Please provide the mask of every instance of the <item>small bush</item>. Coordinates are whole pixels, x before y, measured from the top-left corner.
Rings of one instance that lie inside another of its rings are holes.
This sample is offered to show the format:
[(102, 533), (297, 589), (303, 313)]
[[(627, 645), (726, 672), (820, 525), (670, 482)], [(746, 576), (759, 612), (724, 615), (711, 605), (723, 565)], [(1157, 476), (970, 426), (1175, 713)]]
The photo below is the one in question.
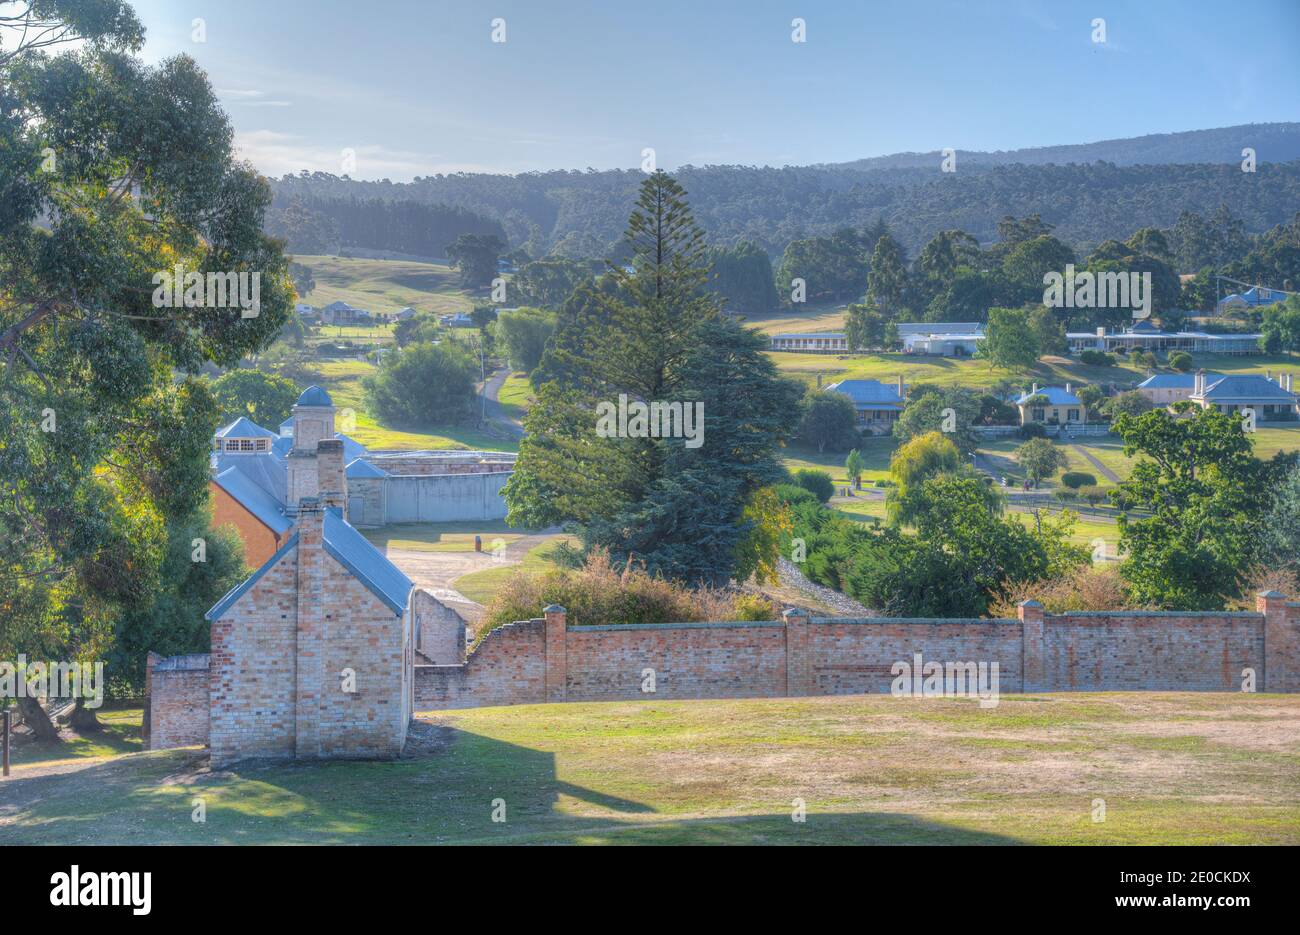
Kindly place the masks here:
[(791, 506), (803, 503), (820, 503), (816, 494), (804, 487), (793, 483), (781, 483), (774, 486), (773, 490), (780, 501), (785, 504)]
[(796, 484), (814, 494), (822, 503), (826, 503), (834, 494), (834, 482), (827, 472), (810, 469), (802, 469), (795, 472), (794, 479)]
[(1019, 602), (1031, 599), (1039, 601), (1048, 613), (1060, 614), (1084, 611), (1133, 610), (1149, 609), (1130, 598), (1127, 585), (1122, 578), (1117, 563), (1109, 563), (1102, 565), (1083, 565), (1071, 573), (1053, 580), (1027, 583), (1009, 583), (1003, 588), (1000, 596), (990, 603), (988, 615), (995, 618), (1016, 618)]
[(1190, 354), (1180, 351), (1172, 353), (1168, 357), (1168, 366), (1173, 369), (1179, 372), (1186, 372), (1191, 370), (1193, 366), (1193, 360)]
[(1047, 436), (1047, 430), (1042, 424), (1035, 422), (1028, 422), (1020, 427), (1019, 434), (1022, 439), (1043, 438)]
[(894, 481), (887, 479), (879, 479), (874, 482), (873, 486), (877, 488), (891, 488), (897, 486)]
[(1115, 358), (1106, 352), (1088, 349), (1081, 351), (1079, 356), (1081, 361), (1085, 364), (1092, 366), (1113, 366), (1115, 363)]
[(1061, 488), (1052, 492), (1055, 498), (1062, 502), (1071, 502), (1077, 499), (1079, 495), (1075, 490), (1067, 488)]
[(1061, 481), (1065, 486), (1074, 490), (1084, 487), (1097, 485), (1097, 480), (1093, 475), (1083, 472), (1066, 472), (1061, 476)]
[(1109, 498), (1108, 492), (1105, 488), (1098, 486), (1086, 486), (1078, 489), (1078, 494), (1081, 499), (1094, 506), (1108, 502)]

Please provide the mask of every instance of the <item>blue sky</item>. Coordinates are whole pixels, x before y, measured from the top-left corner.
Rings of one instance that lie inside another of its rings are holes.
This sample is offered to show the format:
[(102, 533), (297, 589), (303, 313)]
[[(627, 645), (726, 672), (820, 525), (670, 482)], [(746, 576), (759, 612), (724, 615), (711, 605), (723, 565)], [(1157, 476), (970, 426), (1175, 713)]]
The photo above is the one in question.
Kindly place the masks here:
[[(979, 0), (678, 2), (449, 0), (132, 0), (148, 31), (145, 55), (152, 61), (185, 51), (206, 68), (232, 119), (242, 153), (269, 175), (306, 168), (340, 173), (344, 149), (356, 152), (354, 177), (404, 179), (440, 172), (636, 167), (649, 146), (664, 169), (686, 164), (803, 165), (906, 151), (1014, 149), (1237, 124), (1300, 119), (1300, 0), (1073, 2), (1069, 0)], [(791, 42), (792, 19), (805, 20), (807, 42)], [(505, 19), (505, 43), (490, 41), (495, 17)], [(1096, 18), (1105, 19), (1106, 43), (1091, 40)], [(206, 41), (192, 41), (193, 19), (204, 20)]]

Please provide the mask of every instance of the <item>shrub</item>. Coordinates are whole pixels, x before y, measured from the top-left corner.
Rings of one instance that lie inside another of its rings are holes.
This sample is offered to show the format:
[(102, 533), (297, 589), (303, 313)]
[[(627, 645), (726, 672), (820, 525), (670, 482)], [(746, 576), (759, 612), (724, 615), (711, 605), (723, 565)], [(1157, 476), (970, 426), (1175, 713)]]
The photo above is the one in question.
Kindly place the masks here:
[(1079, 495), (1075, 490), (1066, 488), (1060, 488), (1052, 492), (1055, 498), (1062, 502), (1071, 502), (1077, 499)]
[(825, 503), (834, 495), (834, 482), (827, 472), (810, 469), (802, 469), (795, 472), (794, 479), (796, 484), (814, 494), (820, 502)]
[(1033, 422), (1028, 422), (1020, 427), (1019, 434), (1022, 439), (1045, 438), (1047, 435), (1047, 430), (1041, 423)]
[(1079, 497), (1093, 506), (1107, 502), (1109, 498), (1107, 489), (1099, 486), (1088, 486), (1078, 489)]
[(478, 634), (479, 642), (494, 627), (538, 616), (545, 605), (558, 604), (566, 608), (570, 626), (688, 622), (741, 619), (778, 619), (779, 609), (761, 596), (708, 589), (693, 590), (648, 574), (631, 563), (622, 570), (615, 568), (605, 550), (593, 550), (579, 569), (556, 569), (540, 575), (519, 570), (509, 577), (487, 606)]
[(464, 350), (449, 344), (416, 343), (387, 354), (376, 371), (362, 380), (368, 407), (373, 414), (390, 425), (414, 427), (463, 423), (472, 420), (478, 413), (475, 380), (479, 373), (479, 365)]
[(1147, 609), (1132, 599), (1116, 562), (1102, 565), (1084, 565), (1073, 571), (1055, 579), (1025, 583), (1007, 583), (989, 606), (988, 616), (998, 618), (1014, 618), (1018, 616), (1017, 608), (1022, 601), (1032, 599), (1039, 601), (1048, 613), (1058, 614), (1084, 611), (1135, 610)]
[(1186, 372), (1192, 369), (1194, 364), (1191, 355), (1185, 352), (1180, 351), (1172, 353), (1168, 357), (1168, 364), (1170, 368), (1180, 372)]
[(1081, 361), (1085, 364), (1092, 366), (1113, 366), (1115, 363), (1115, 358), (1106, 352), (1089, 349), (1081, 351), (1079, 356)]
[(773, 490), (782, 503), (791, 506), (803, 503), (820, 503), (816, 494), (804, 487), (793, 483), (782, 483), (774, 486)]
[(1076, 490), (1083, 487), (1097, 485), (1097, 480), (1093, 475), (1083, 472), (1065, 472), (1061, 478), (1061, 482), (1067, 487)]

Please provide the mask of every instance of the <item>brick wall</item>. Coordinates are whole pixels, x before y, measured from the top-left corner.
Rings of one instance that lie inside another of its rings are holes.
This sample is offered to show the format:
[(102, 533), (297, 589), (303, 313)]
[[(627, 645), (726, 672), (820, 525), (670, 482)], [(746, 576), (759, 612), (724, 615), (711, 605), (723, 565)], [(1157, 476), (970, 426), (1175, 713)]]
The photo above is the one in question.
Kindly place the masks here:
[(1111, 613), (1046, 615), (1036, 602), (1025, 602), (1018, 619), (1000, 620), (810, 618), (790, 610), (782, 621), (583, 627), (566, 627), (563, 608), (547, 608), (546, 619), (516, 623), (493, 631), (462, 665), (415, 666), (416, 710), (562, 701), (646, 698), (642, 688), (646, 669), (652, 669), (656, 698), (741, 698), (888, 692), (896, 676), (893, 667), (900, 662), (972, 663), (997, 663), (1000, 692), (1094, 690), (1241, 690), (1244, 670), (1254, 670), (1257, 691), (1300, 691), (1300, 603), (1289, 603), (1280, 595), (1261, 595), (1257, 613)]
[(172, 657), (168, 660), (151, 653), (146, 676), (146, 707), (144, 743), (146, 749), (160, 749), (207, 744), (209, 740), (209, 673), (207, 656)]
[(261, 567), (277, 550), (282, 541), (276, 534), (215, 483), (210, 481), (209, 486), (213, 508), (213, 526), (234, 525), (244, 545), (245, 564), (252, 568)]

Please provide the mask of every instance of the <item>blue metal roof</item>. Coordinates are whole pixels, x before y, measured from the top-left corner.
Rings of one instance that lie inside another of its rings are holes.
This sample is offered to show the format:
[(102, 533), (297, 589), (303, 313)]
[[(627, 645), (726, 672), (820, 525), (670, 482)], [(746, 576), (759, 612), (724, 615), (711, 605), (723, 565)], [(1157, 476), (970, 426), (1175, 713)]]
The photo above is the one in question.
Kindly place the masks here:
[(1045, 397), (1050, 405), (1082, 405), (1078, 397), (1071, 392), (1067, 392), (1063, 387), (1053, 386), (1041, 387), (1037, 392), (1026, 393), (1016, 400), (1017, 405), (1025, 405), (1031, 397), (1037, 395)]
[(218, 430), (215, 434), (215, 438), (253, 438), (266, 437), (273, 438), (277, 437), (275, 433), (256, 424), (246, 417), (242, 416), (231, 423)]
[(825, 390), (838, 392), (848, 396), (860, 409), (872, 404), (901, 407), (903, 402), (895, 386), (868, 379), (869, 380), (844, 380), (827, 386)]
[(287, 491), (287, 469), (281, 457), (274, 453), (274, 443), (270, 452), (248, 454), (219, 452), (215, 459), (213, 476), (219, 475), (232, 468), (236, 469), (282, 504), (286, 501)]
[[(1195, 384), (1195, 373), (1167, 373), (1165, 374), (1154, 374), (1138, 385), (1138, 388), (1161, 389), (1192, 389)], [(1222, 374), (1207, 372), (1206, 373), (1207, 384), (1222, 378)]]
[(396, 614), (400, 615), (407, 607), (413, 582), (361, 534), (345, 520), (338, 508), (327, 508), (324, 515), (323, 537), (326, 550)]
[(266, 526), (278, 536), (291, 528), (292, 523), (283, 513), (282, 503), (269, 492), (257, 484), (245, 473), (234, 467), (230, 467), (215, 477), (214, 482)]
[(381, 478), (389, 476), (389, 473), (359, 458), (350, 462), (347, 466), (345, 472), (347, 478)]
[(1285, 403), (1293, 403), (1297, 400), (1295, 394), (1284, 389), (1275, 382), (1263, 376), (1251, 374), (1226, 376), (1211, 385), (1207, 379), (1207, 387), (1202, 398), (1213, 401), (1232, 399), (1265, 399)]
[(252, 588), (260, 578), (298, 544), (298, 536), (296, 532), (262, 566), (246, 579), (230, 591), (213, 606), (205, 615), (205, 619), (212, 621), (219, 619), (235, 602)]
[(322, 388), (316, 385), (312, 385), (305, 389), (297, 401), (297, 405), (306, 406), (331, 407), (333, 404), (329, 394)]
[[(403, 614), (408, 604), (414, 583), (344, 519), (340, 510), (330, 507), (323, 514), (323, 543), (325, 550), (397, 615)], [(230, 591), (204, 615), (210, 621), (217, 620), (258, 582), (264, 574), (299, 544), (299, 534), (295, 532), (281, 548), (248, 578)]]
[(335, 432), (334, 438), (343, 441), (345, 463), (350, 462), (356, 459), (365, 457), (369, 452), (368, 448), (348, 436)]

